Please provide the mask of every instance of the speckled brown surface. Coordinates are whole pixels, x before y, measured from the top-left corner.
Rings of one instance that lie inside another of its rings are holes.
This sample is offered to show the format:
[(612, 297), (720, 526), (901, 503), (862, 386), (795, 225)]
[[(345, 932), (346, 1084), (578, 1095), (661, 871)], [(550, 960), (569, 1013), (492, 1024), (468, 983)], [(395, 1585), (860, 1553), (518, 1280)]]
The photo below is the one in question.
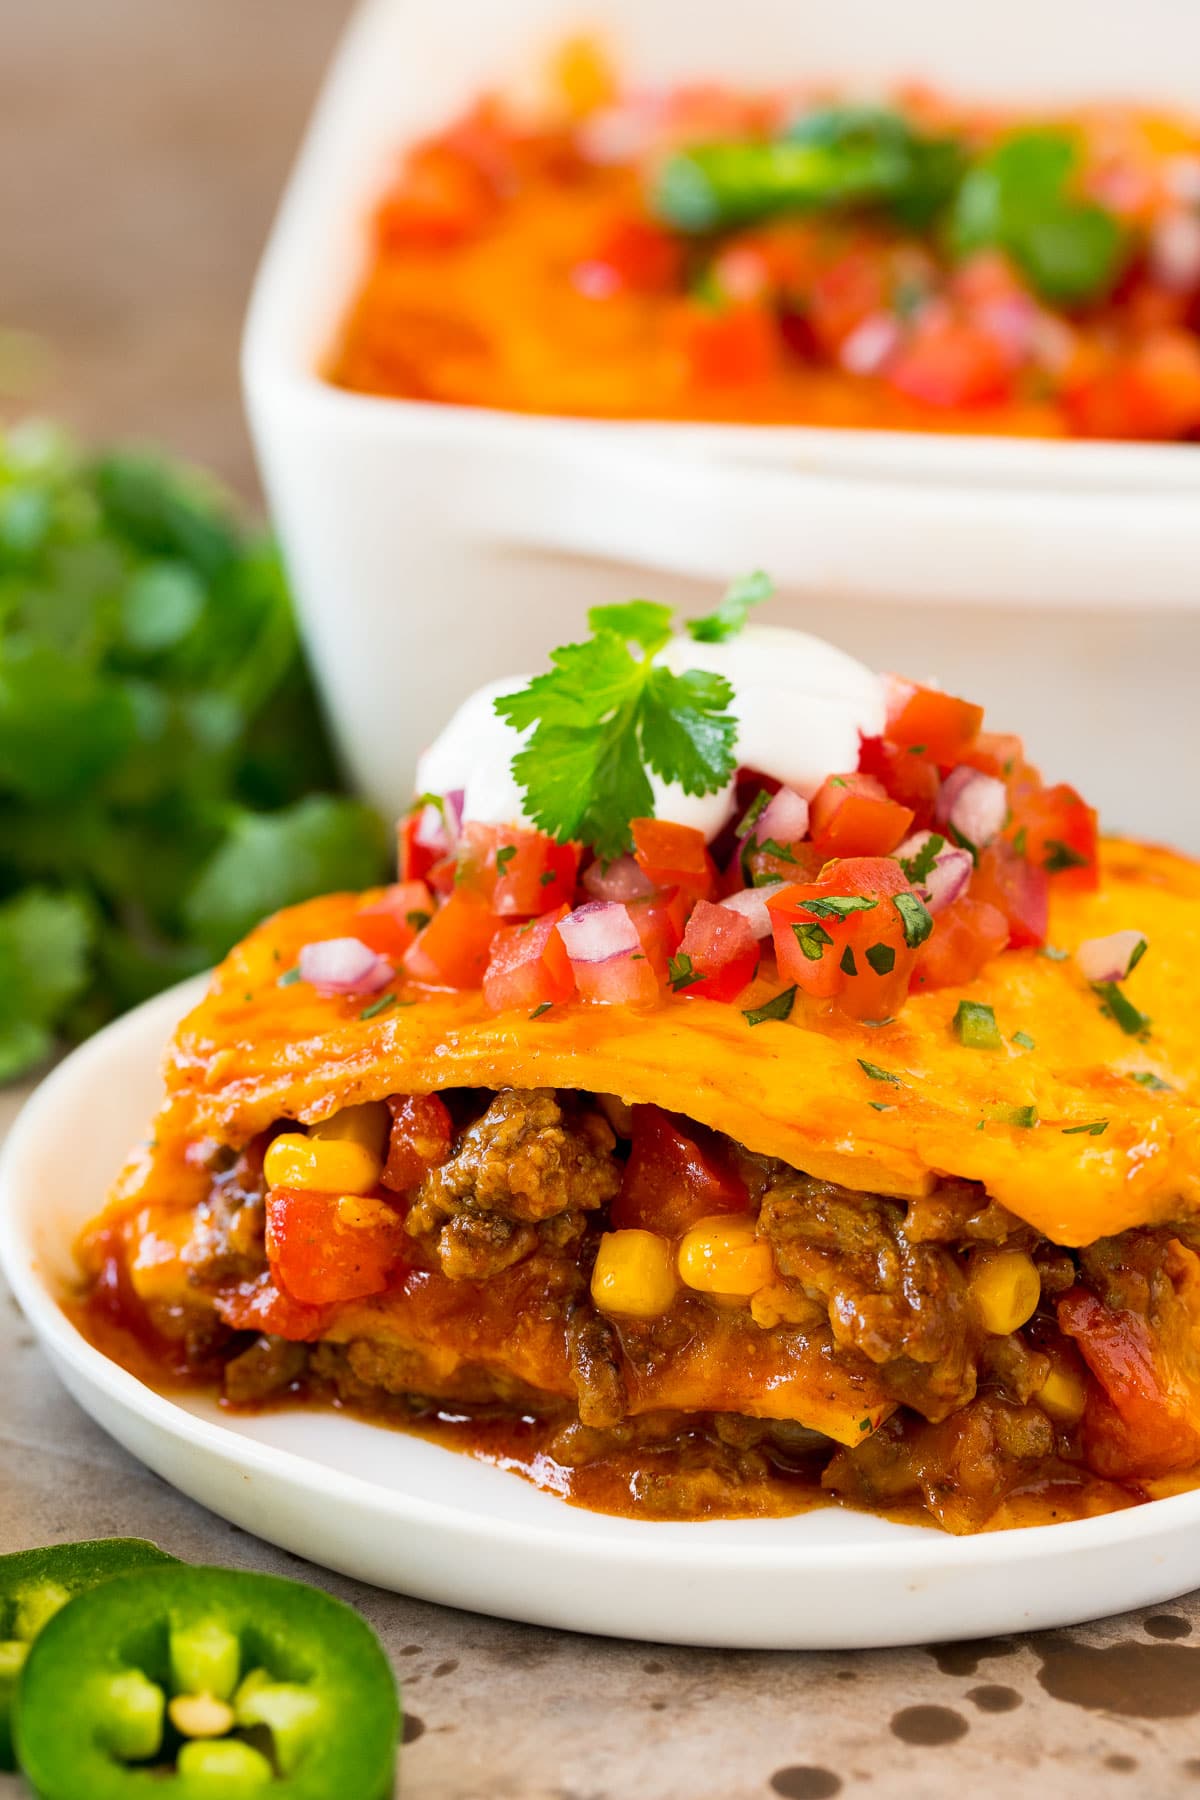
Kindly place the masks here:
[[(694, 1652), (578, 1638), (451, 1612), (367, 1590), (299, 1564), (176, 1495), (107, 1440), (59, 1388), (7, 1295), (0, 1298), (0, 1552), (83, 1535), (151, 1535), (183, 1557), (303, 1574), (352, 1599), (382, 1633), (403, 1681), (410, 1717), (401, 1786), (403, 1800), (821, 1800), (838, 1795), (884, 1800), (1125, 1800), (1200, 1795), (1200, 1597), (1076, 1632), (939, 1649), (829, 1656)], [(29, 395), (94, 433), (150, 435), (212, 463), (247, 492), (254, 486), (236, 390), (236, 344), (242, 307), (260, 240), (310, 94), (347, 0), (205, 0), (203, 7), (149, 0), (58, 0), (36, 8), (0, 0), (0, 329), (37, 332), (46, 357), (15, 369)], [(0, 410), (14, 410), (14, 362), (0, 335)], [(20, 1784), (0, 1778), (0, 1800), (16, 1800)], [(13, 1108), (0, 1094), (0, 1130)]]

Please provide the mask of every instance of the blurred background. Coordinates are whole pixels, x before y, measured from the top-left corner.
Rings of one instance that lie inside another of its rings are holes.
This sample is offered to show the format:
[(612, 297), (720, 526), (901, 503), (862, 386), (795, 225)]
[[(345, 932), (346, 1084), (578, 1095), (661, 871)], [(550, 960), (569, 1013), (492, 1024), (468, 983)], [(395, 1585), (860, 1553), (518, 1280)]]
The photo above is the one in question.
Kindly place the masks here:
[(350, 10), (350, 0), (210, 0), (197, 7), (143, 0), (55, 0), (47, 5), (0, 2), (0, 418), (36, 409), (63, 419), (95, 441), (145, 436), (212, 468), (247, 496), (258, 491), (238, 391), (237, 348), (246, 296), (280, 188), (333, 43)]

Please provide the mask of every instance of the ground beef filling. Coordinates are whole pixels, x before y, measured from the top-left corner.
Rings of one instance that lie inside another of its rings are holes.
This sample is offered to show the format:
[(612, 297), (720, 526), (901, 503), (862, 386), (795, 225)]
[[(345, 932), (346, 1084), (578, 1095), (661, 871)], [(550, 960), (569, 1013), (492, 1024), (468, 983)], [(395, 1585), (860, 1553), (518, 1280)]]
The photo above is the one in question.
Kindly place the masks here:
[[(1055, 1301), (1083, 1284), (1107, 1306), (1154, 1323), (1176, 1318), (1187, 1227), (1129, 1232), (1075, 1254), (1048, 1244), (969, 1182), (950, 1180), (908, 1203), (820, 1181), (703, 1133), (746, 1189), (757, 1238), (769, 1245), (776, 1276), (730, 1317), (728, 1305), (684, 1289), (659, 1318), (608, 1317), (591, 1301), (590, 1272), (630, 1165), (631, 1110), (610, 1099), (538, 1089), (448, 1095), (455, 1130), (447, 1158), (397, 1201), (417, 1263), (459, 1284), (504, 1284), (522, 1309), (557, 1326), (575, 1405), (530, 1386), (481, 1359), (440, 1361), (427, 1347), (366, 1338), (310, 1345), (238, 1333), (225, 1346), (224, 1386), (230, 1401), (251, 1404), (313, 1378), (352, 1403), (410, 1415), (446, 1404), (505, 1409), (546, 1420), (555, 1460), (571, 1468), (614, 1455), (643, 1460), (638, 1491), (677, 1516), (736, 1509), (729, 1496), (769, 1468), (803, 1470), (840, 1498), (879, 1508), (919, 1501), (952, 1530), (976, 1530), (1014, 1488), (1088, 1462), (1083, 1424), (1048, 1411), (1039, 1399), (1053, 1368), (1075, 1369), (1078, 1386), (1087, 1379), (1079, 1353), (1059, 1329)], [(798, 1423), (752, 1418), (740, 1412), (640, 1412), (631, 1400), (641, 1373), (688, 1352), (712, 1325), (714, 1308), (751, 1358), (774, 1333), (778, 1343), (814, 1340), (842, 1371), (864, 1370), (889, 1401), (882, 1423), (850, 1448)], [(262, 1141), (239, 1154), (216, 1153), (211, 1190), (186, 1253), (195, 1287), (208, 1294), (264, 1271)], [(1036, 1266), (1042, 1288), (1039, 1309), (1020, 1329), (989, 1332), (972, 1300), (972, 1270), (996, 1250), (1018, 1250)], [(1092, 1470), (1118, 1474), (1097, 1455)]]

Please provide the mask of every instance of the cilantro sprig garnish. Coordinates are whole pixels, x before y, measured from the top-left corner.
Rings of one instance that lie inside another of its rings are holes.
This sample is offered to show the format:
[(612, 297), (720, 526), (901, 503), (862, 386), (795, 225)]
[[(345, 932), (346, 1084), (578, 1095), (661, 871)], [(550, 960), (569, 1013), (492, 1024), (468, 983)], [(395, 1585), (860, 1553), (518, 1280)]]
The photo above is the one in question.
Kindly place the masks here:
[(774, 581), (760, 569), (732, 582), (714, 613), (687, 622), (686, 629), (694, 640), (704, 642), (723, 642), (736, 635), (745, 625), (750, 608), (770, 598), (774, 592)]
[[(524, 689), (496, 700), (495, 711), (517, 730), (531, 734), (512, 760), (512, 773), (525, 794), (525, 809), (536, 826), (561, 842), (582, 840), (608, 861), (631, 848), (630, 821), (654, 814), (651, 773), (697, 797), (720, 790), (735, 772), (737, 723), (730, 709), (733, 687), (723, 676), (697, 668), (678, 673), (655, 661), (672, 637), (672, 609), (644, 599), (594, 608), (587, 614), (592, 637), (553, 650), (550, 671), (534, 678)], [(690, 623), (703, 641), (723, 641), (741, 629), (749, 607), (771, 592), (765, 577), (754, 576), (732, 586), (714, 615)]]

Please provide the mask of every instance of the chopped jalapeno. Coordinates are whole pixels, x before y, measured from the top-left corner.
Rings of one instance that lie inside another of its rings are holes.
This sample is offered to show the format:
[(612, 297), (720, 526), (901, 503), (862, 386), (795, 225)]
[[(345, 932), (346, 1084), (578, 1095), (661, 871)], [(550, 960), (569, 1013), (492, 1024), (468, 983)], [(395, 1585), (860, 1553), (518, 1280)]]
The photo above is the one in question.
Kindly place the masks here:
[(996, 1049), (1002, 1047), (1002, 1039), (992, 1006), (981, 1002), (961, 1001), (955, 1014), (954, 1025), (959, 1039), (964, 1046), (980, 1049)]
[(329, 1800), (332, 1795), (381, 1800), (392, 1793), (400, 1712), (394, 1678), (376, 1638), (358, 1614), (318, 1589), (267, 1575), (174, 1565), (122, 1576), (84, 1594), (56, 1614), (25, 1658), (17, 1695), (15, 1738), (23, 1769), (42, 1800), (116, 1800), (149, 1791), (186, 1800)]
[(0, 1557), (0, 1769), (13, 1769), (10, 1712), (17, 1679), (34, 1639), (51, 1618), (77, 1593), (138, 1567), (175, 1560), (146, 1540), (117, 1538), (44, 1547)]

